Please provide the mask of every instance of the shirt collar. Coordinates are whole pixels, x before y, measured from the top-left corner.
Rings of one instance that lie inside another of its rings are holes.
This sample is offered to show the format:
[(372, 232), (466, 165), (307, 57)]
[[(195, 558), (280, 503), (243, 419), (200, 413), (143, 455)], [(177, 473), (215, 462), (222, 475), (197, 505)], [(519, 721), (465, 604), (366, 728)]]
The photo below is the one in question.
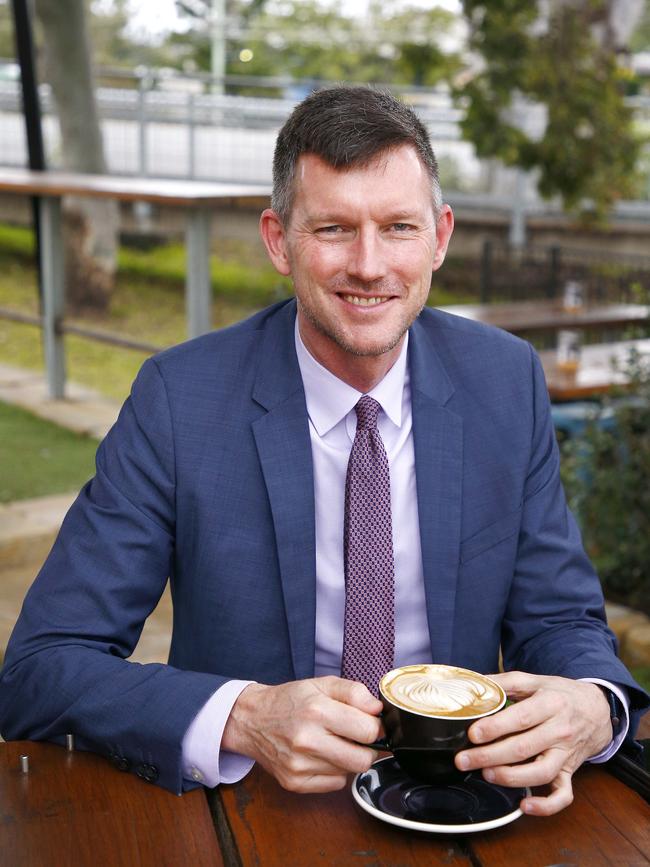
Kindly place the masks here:
[[(363, 394), (338, 378), (317, 361), (309, 352), (302, 341), (296, 318), (295, 329), (295, 345), (305, 393), (308, 415), (319, 436), (324, 436), (352, 410)], [(408, 342), (409, 336), (407, 332), (398, 358), (384, 377), (368, 394), (378, 401), (391, 422), (397, 427), (401, 427), (402, 419), (402, 399), (406, 373)]]

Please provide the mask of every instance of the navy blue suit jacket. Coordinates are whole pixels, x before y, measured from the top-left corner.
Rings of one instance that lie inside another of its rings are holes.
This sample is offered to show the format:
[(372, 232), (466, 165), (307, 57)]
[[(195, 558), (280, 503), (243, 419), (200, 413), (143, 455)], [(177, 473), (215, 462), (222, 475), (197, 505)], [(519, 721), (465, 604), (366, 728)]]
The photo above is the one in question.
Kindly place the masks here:
[[(245, 322), (166, 351), (145, 363), (117, 422), (98, 450), (96, 477), (86, 485), (67, 516), (55, 546), (28, 594), (9, 646), (0, 685), (0, 724), (4, 737), (58, 740), (73, 731), (79, 746), (158, 767), (160, 784), (177, 792), (182, 789), (181, 738), (201, 706), (222, 682), (232, 677), (277, 683), (314, 674), (315, 601), (315, 544), (313, 473), (305, 398), (294, 346), (295, 301), (271, 307)], [(634, 707), (647, 701), (615, 655), (615, 641), (604, 622), (602, 594), (561, 491), (557, 450), (541, 365), (528, 344), (501, 331), (426, 308), (411, 328), (409, 349), (418, 503), (427, 609), (433, 660), (488, 672), (497, 670), (500, 646), (506, 667), (571, 677), (598, 676), (630, 687)], [(126, 662), (170, 575), (174, 605), (174, 624), (169, 665)]]

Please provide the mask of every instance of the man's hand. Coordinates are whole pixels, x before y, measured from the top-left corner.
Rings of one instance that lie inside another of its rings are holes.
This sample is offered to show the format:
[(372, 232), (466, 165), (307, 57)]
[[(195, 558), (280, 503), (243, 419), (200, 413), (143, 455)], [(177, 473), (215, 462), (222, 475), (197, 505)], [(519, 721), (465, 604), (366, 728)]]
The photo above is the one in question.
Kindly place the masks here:
[(535, 815), (551, 815), (569, 805), (573, 799), (571, 778), (576, 769), (587, 759), (601, 752), (612, 740), (609, 704), (600, 687), (595, 684), (558, 677), (531, 675), (519, 671), (490, 676), (500, 684), (515, 703), (494, 715), (475, 722), (469, 729), (469, 738), (475, 744), (485, 744), (456, 755), (456, 765), (463, 770), (483, 769), (483, 778), (501, 785), (513, 787), (551, 785), (548, 796), (531, 796), (522, 800), (521, 807), (524, 812)]
[(377, 756), (375, 750), (359, 745), (373, 743), (383, 731), (378, 716), (382, 708), (381, 702), (374, 698), (363, 684), (331, 676), (271, 686), (252, 684), (243, 690), (233, 707), (222, 737), (222, 747), (255, 759), (287, 789), (302, 792), (325, 792), (345, 787), (347, 773), (366, 771)]

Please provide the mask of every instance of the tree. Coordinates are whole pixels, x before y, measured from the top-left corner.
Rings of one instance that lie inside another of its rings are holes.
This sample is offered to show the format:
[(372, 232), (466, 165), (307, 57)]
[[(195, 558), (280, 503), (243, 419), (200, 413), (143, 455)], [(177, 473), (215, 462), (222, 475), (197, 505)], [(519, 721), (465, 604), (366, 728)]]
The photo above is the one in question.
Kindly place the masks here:
[(131, 70), (138, 65), (153, 66), (172, 66), (175, 58), (162, 46), (156, 43), (146, 42), (129, 32), (128, 27), (130, 20), (130, 0), (85, 0), (86, 15), (95, 68), (105, 67), (120, 68)]
[[(35, 13), (43, 31), (42, 45), (47, 79), (51, 85), (60, 124), (63, 166), (68, 170), (103, 174), (106, 168), (100, 127), (94, 92), (90, 45), (83, 0), (36, 0)], [(114, 283), (117, 229), (117, 208), (113, 201), (86, 199), (70, 199), (66, 201), (65, 218), (66, 290), (68, 306), (76, 310), (87, 308), (103, 311), (108, 306)]]
[(630, 40), (630, 49), (633, 51), (650, 51), (650, 5), (645, 1), (640, 18)]
[(498, 157), (507, 165), (538, 171), (538, 187), (544, 197), (560, 196), (567, 210), (593, 220), (603, 219), (616, 199), (633, 195), (640, 141), (633, 127), (632, 113), (624, 101), (623, 77), (617, 54), (621, 36), (630, 35), (628, 27), (622, 34), (616, 22), (616, 0), (550, 0), (542, 5), (522, 0), (463, 0), (464, 11), (470, 26), (470, 44), (480, 63), (456, 93), (467, 110), (462, 125), (464, 136), (473, 142), (479, 157)]
[(8, 0), (0, 0), (0, 58), (7, 59), (14, 57), (15, 50), (12, 18)]
[[(228, 73), (267, 76), (290, 76), (298, 79), (364, 81), (432, 85), (450, 76), (459, 67), (456, 55), (442, 49), (440, 43), (455, 20), (452, 14), (440, 9), (425, 10), (393, 2), (371, 2), (365, 19), (353, 18), (342, 13), (336, 4), (325, 4), (316, 0), (284, 0), (280, 3), (266, 5), (263, 0), (248, 2), (229, 0), (227, 7)], [(210, 69), (210, 43), (207, 22), (211, 5), (210, 0), (177, 0), (177, 6), (194, 24), (188, 34), (174, 34), (172, 41), (192, 46), (192, 55), (199, 69)]]

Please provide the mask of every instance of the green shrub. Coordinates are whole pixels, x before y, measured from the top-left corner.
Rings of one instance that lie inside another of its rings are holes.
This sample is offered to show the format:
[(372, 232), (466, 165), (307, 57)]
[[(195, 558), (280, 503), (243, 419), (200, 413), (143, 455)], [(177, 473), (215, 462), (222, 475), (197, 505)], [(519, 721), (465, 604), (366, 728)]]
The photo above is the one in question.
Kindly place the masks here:
[[(595, 407), (593, 418), (582, 435), (563, 444), (563, 478), (569, 500), (581, 527), (586, 549), (600, 576), (606, 597), (641, 610), (650, 615), (650, 359), (631, 352), (626, 371), (632, 386)], [(605, 413), (613, 413), (613, 425), (602, 426)]]

